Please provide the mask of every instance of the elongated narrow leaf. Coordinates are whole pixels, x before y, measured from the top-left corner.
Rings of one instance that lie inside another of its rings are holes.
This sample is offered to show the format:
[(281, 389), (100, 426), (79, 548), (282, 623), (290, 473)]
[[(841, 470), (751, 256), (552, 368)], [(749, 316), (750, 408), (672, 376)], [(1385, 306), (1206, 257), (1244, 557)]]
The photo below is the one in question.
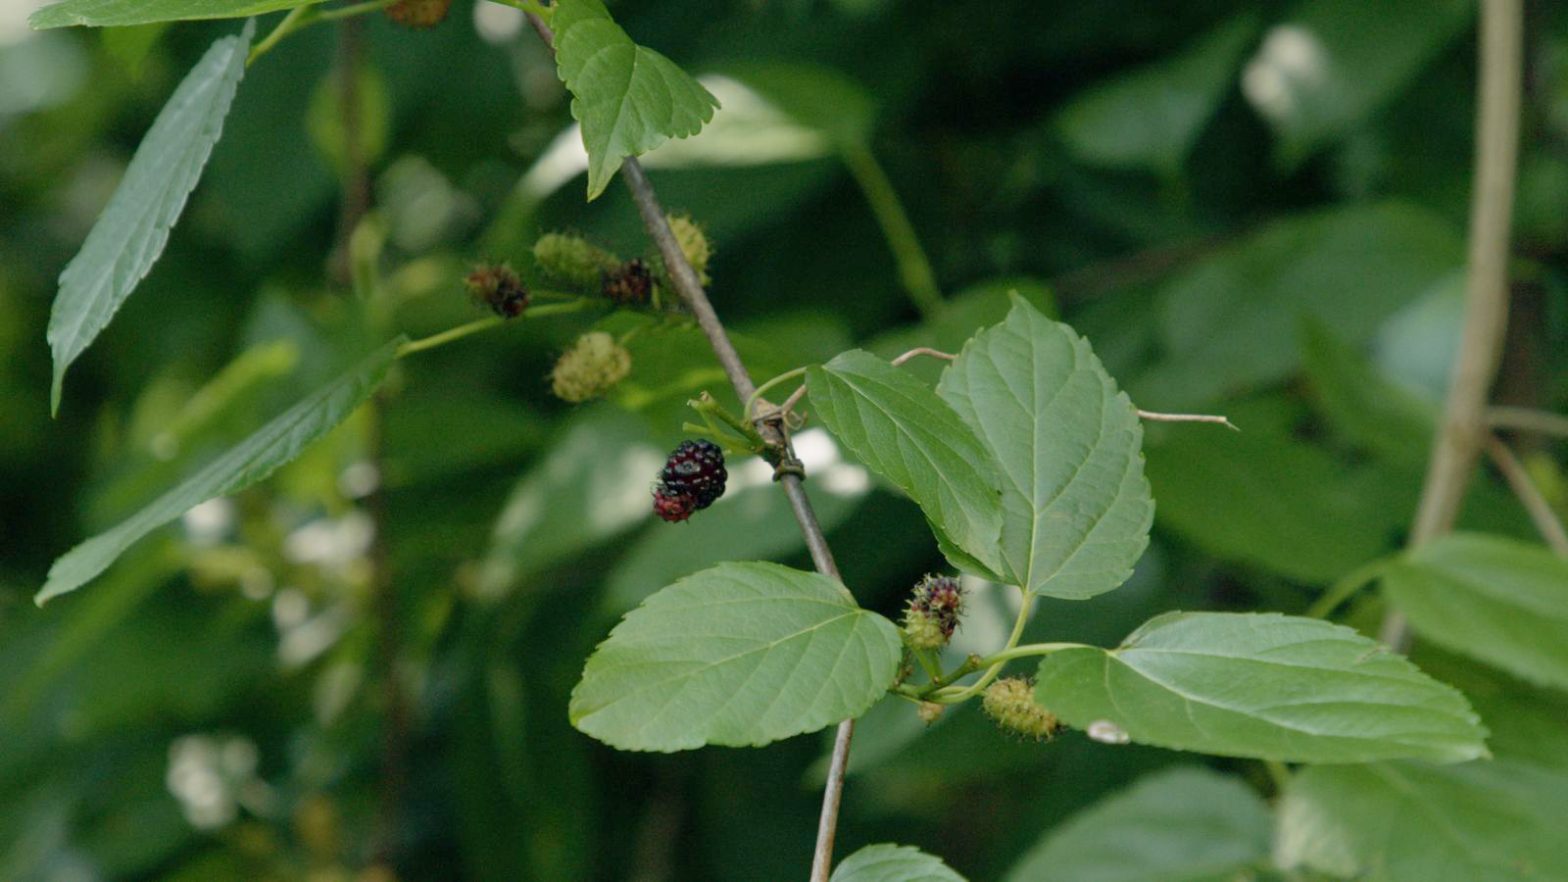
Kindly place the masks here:
[(570, 720), (583, 732), (622, 750), (676, 751), (705, 745), (758, 746), (863, 714), (892, 683), (902, 652), (896, 627), (887, 619), (858, 607), (843, 585), (822, 576), (768, 563), (725, 563), (673, 583), (626, 616), (589, 660), (570, 701)]
[(1170, 748), (1283, 761), (1342, 763), (1409, 757), (1449, 763), (1485, 756), (1484, 730), (1461, 693), (1428, 677), (1404, 658), (1348, 628), (1317, 620), (1272, 614), (1170, 613), (1152, 619), (1113, 651), (1082, 647), (1056, 652), (1041, 661), (1036, 698), (1069, 724), (1082, 728), (1118, 729), (1134, 742)]
[(1537, 683), (1568, 689), (1568, 563), (1541, 547), (1499, 537), (1476, 534), (1454, 534), (1421, 545), (1383, 571), (1384, 585), (1391, 601), (1403, 611), (1418, 634), (1449, 649), (1483, 661)]
[(242, 75), (254, 26), (248, 21), (240, 35), (218, 39), (175, 91), (141, 143), (117, 189), (76, 256), (61, 273), (47, 333), (53, 356), (51, 410), (58, 411), (66, 370), (106, 326), (158, 258), (217, 140)]
[(1275, 855), (1285, 869), (1311, 868), (1343, 878), (1371, 879), (1386, 882), (1543, 882), (1568, 879), (1568, 853), (1562, 834), (1564, 817), (1568, 817), (1568, 773), (1516, 762), (1501, 760), (1442, 767), (1415, 763), (1389, 763), (1305, 769), (1292, 776), (1279, 807)]
[(943, 551), (959, 565), (996, 573), (1002, 569), (996, 543), (1003, 527), (997, 475), (991, 454), (951, 408), (928, 387), (887, 362), (860, 350), (851, 350), (807, 371), (806, 384), (815, 413), (852, 453), (874, 471), (907, 493), (921, 508), (943, 542)]
[(35, 30), (69, 26), (121, 26), (180, 20), (239, 18), (314, 4), (323, 0), (65, 0), (39, 10), (30, 17), (29, 23)]
[(878, 844), (862, 848), (843, 860), (833, 871), (829, 882), (964, 882), (963, 878), (938, 858), (924, 853), (912, 847), (889, 844)]
[(1006, 877), (1009, 882), (1231, 882), (1240, 878), (1240, 871), (1269, 858), (1272, 817), (1267, 805), (1239, 779), (1200, 768), (1177, 768), (1148, 776), (1129, 789), (1100, 801), (1051, 831)]
[(1085, 340), (1017, 297), (1007, 320), (974, 336), (943, 376), (937, 390), (988, 447), (999, 468), (1003, 517), (1000, 546), (1006, 577), (1030, 592), (1071, 599), (1088, 598), (1120, 586), (1146, 547), (1155, 506), (1143, 471), (1142, 430), (1135, 408), (1107, 374)]
[(366, 400), (384, 378), (403, 339), (399, 338), (377, 350), (327, 385), (308, 396), (117, 526), (80, 544), (55, 561), (35, 601), (41, 605), (53, 597), (75, 590), (100, 574), (133, 543), (202, 502), (239, 491), (268, 477), (273, 471), (297, 457), (305, 448), (336, 426)]
[(559, 0), (554, 9), (555, 46), (559, 76), (573, 96), (572, 113), (581, 126), (584, 145), (589, 155), (588, 200), (601, 194), (626, 157), (641, 155), (670, 139), (694, 135), (710, 120), (718, 102), (706, 89), (663, 55), (634, 43), (611, 17), (600, 0)]

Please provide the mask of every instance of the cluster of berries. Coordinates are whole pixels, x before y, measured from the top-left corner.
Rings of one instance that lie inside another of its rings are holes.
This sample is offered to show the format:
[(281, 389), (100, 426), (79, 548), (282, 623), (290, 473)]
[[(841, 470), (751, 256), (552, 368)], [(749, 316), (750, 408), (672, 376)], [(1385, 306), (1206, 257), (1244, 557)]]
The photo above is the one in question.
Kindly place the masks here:
[(913, 649), (932, 650), (941, 648), (949, 642), (958, 624), (963, 604), (963, 588), (954, 577), (926, 575), (915, 587), (904, 616), (903, 634), (905, 642)]
[(694, 512), (708, 507), (724, 493), (727, 477), (722, 450), (715, 443), (705, 440), (683, 441), (670, 455), (653, 490), (654, 510), (659, 517), (668, 522), (679, 522), (688, 519)]
[(1033, 680), (1023, 677), (1007, 677), (996, 680), (986, 689), (982, 701), (982, 708), (1003, 730), (1025, 738), (1040, 740), (1049, 739), (1060, 726), (1058, 718), (1035, 700)]
[(464, 280), (472, 299), (477, 303), (490, 309), (496, 314), (504, 318), (516, 318), (524, 312), (530, 301), (529, 291), (516, 272), (507, 264), (484, 264), (475, 268)]

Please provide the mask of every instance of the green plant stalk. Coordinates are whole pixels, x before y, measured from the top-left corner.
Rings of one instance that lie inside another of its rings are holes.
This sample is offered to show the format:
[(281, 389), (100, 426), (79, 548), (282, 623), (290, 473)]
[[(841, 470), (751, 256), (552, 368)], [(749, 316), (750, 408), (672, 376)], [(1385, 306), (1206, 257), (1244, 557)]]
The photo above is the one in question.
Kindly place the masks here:
[[(511, 320), (498, 316), (490, 316), (466, 323), (436, 334), (405, 343), (397, 351), (398, 358), (440, 347), (460, 339), (506, 324)], [(597, 304), (589, 300), (579, 300), (570, 302), (549, 304), (527, 310), (523, 317), (542, 318), (578, 312)]]
[(293, 8), (264, 39), (255, 45), (247, 58), (247, 67), (271, 50), (285, 38), (316, 23), (343, 20), (378, 11), (391, 5), (399, 0), (369, 0), (352, 5), (323, 11), (317, 4)]
[(915, 649), (910, 652), (926, 673), (932, 684), (936, 684), (942, 677), (940, 667), (930, 650)]
[(1388, 559), (1378, 559), (1362, 566), (1339, 580), (1303, 613), (1307, 617), (1321, 619), (1325, 618), (1334, 610), (1364, 587), (1378, 578), (1388, 563)]
[(861, 144), (843, 146), (841, 156), (852, 176), (863, 193), (885, 235), (896, 262), (899, 276), (910, 299), (923, 317), (929, 318), (943, 310), (944, 303), (933, 269), (914, 228), (891, 182), (869, 147)]
[(781, 374), (766, 381), (755, 389), (745, 402), (744, 411), (748, 417), (754, 416), (756, 403), (764, 393), (792, 379), (803, 376), (807, 370), (805, 366)]

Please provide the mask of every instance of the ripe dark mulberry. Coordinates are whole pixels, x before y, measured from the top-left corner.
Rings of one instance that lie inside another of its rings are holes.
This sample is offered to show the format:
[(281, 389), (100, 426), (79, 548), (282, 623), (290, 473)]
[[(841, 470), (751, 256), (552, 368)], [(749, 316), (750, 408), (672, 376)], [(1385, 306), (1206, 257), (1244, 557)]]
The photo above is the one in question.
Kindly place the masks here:
[(660, 475), (660, 480), (654, 491), (654, 511), (662, 518), (671, 522), (685, 520), (694, 512), (708, 507), (724, 493), (727, 476), (722, 449), (708, 440), (688, 440), (682, 442), (670, 455)]
[(619, 305), (638, 305), (648, 303), (651, 298), (653, 278), (648, 266), (641, 260), (635, 258), (618, 267), (605, 271), (601, 278), (601, 293), (607, 298)]

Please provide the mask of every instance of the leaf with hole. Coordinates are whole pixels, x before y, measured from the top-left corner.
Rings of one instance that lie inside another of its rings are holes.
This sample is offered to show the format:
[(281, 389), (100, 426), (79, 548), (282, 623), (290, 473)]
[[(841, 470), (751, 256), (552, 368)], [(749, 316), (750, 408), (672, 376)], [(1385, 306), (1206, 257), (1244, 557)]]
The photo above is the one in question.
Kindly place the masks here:
[(1054, 828), (1007, 875), (1008, 882), (1230, 882), (1242, 878), (1244, 870), (1269, 858), (1272, 815), (1263, 800), (1239, 779), (1203, 768), (1174, 768), (1144, 777), (1131, 788), (1105, 798)]
[(957, 565), (986, 574), (998, 572), (1003, 563), (996, 546), (1002, 527), (998, 480), (992, 456), (954, 410), (927, 386), (888, 362), (860, 350), (852, 350), (806, 372), (806, 385), (815, 414), (861, 462), (908, 494), (919, 505), (936, 532), (945, 554)]
[(1056, 323), (1017, 296), (1006, 321), (976, 334), (944, 374), (937, 390), (989, 450), (1000, 472), (1002, 521), (999, 545), (1004, 578), (1032, 593), (1082, 600), (1113, 589), (1126, 580), (1146, 546), (1155, 507), (1143, 472), (1142, 429), (1136, 410), (1098, 361), (1088, 343), (1064, 324)]
[(1484, 730), (1461, 693), (1426, 676), (1408, 660), (1348, 628), (1323, 621), (1275, 614), (1167, 613), (1149, 621), (1113, 650), (1077, 646), (1045, 656), (1039, 667), (1036, 698), (1074, 728), (1115, 727), (1135, 743), (1223, 755), (1293, 762), (1348, 763), (1407, 757), (1452, 763), (1485, 756)]
[(622, 750), (676, 751), (708, 745), (758, 746), (859, 716), (872, 706), (892, 683), (903, 652), (896, 626), (883, 617), (859, 608), (842, 584), (823, 576), (769, 563), (726, 563), (687, 577), (662, 590), (624, 618), (590, 658), (570, 701), (570, 719), (580, 731)]
[(666, 57), (636, 43), (616, 24), (600, 0), (558, 0), (552, 17), (558, 74), (573, 96), (572, 115), (581, 125), (583, 143), (589, 155), (588, 200), (600, 195), (625, 159), (645, 153), (670, 139), (693, 136), (711, 119), (718, 102), (705, 88)]
[(343, 421), (379, 387), (405, 338), (399, 338), (375, 351), (342, 375), (302, 400), (115, 527), (84, 542), (56, 560), (35, 600), (41, 605), (55, 596), (74, 591), (104, 571), (132, 544), (204, 501), (234, 493), (263, 480)]
[(248, 21), (240, 35), (217, 40), (174, 92), (138, 148), (113, 196), (93, 227), (81, 249), (62, 272), (46, 335), (53, 354), (51, 411), (58, 411), (66, 371), (106, 326), (160, 256), (218, 138), (244, 70), (254, 23)]
[(1424, 638), (1453, 651), (1487, 663), (1536, 683), (1568, 689), (1568, 562), (1539, 546), (1484, 534), (1452, 534), (1422, 544), (1388, 565), (1381, 574), (1390, 601), (1406, 615), (1412, 628)]

